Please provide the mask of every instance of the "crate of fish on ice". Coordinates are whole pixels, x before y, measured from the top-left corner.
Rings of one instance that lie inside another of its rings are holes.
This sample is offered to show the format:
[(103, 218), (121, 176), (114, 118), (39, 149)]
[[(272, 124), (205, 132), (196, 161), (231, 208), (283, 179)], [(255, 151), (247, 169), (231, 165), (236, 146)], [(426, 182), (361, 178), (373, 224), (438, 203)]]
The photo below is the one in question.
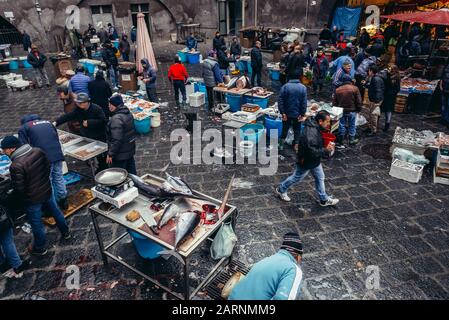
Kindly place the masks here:
[(418, 183), (422, 177), (424, 166), (420, 165), (414, 164), (397, 159), (395, 159), (392, 164), (389, 172), (390, 176), (410, 182), (414, 183)]

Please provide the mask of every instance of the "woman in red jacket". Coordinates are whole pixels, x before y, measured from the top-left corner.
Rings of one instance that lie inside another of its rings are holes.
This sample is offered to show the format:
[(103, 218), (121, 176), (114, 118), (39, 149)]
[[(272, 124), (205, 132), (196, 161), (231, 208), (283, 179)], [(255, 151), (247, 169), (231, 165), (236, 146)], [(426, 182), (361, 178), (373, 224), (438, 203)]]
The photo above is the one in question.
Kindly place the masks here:
[(179, 57), (177, 55), (175, 58), (175, 64), (171, 65), (168, 71), (168, 78), (172, 83), (174, 88), (175, 96), (176, 106), (179, 107), (179, 91), (181, 91), (183, 101), (183, 105), (185, 105), (187, 100), (185, 83), (186, 84), (188, 77), (187, 71), (185, 67), (181, 62)]

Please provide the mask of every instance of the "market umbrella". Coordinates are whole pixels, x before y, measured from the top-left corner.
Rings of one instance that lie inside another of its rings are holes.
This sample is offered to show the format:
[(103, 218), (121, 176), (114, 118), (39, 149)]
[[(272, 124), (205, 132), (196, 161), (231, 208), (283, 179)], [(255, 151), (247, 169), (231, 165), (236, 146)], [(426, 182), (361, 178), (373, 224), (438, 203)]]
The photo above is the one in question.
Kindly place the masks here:
[(147, 27), (144, 17), (144, 14), (140, 13), (137, 16), (137, 32), (136, 47), (137, 45), (136, 64), (137, 70), (140, 74), (143, 70), (143, 68), (140, 62), (143, 57), (147, 59), (157, 72), (157, 65), (153, 49)]
[(405, 13), (401, 14), (385, 15), (381, 16), (382, 18), (400, 21), (415, 23), (422, 23), (432, 25), (442, 25), (449, 26), (449, 9), (440, 9), (440, 10), (421, 12)]

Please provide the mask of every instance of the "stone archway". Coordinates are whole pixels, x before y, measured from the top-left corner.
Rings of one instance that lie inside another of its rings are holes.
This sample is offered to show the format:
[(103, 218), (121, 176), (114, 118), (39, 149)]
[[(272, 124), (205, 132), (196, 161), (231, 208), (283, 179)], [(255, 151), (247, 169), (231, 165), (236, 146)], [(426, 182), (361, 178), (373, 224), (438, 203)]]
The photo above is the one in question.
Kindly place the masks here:
[(13, 45), (22, 44), (22, 35), (18, 29), (6, 19), (0, 16), (0, 44), (9, 44)]

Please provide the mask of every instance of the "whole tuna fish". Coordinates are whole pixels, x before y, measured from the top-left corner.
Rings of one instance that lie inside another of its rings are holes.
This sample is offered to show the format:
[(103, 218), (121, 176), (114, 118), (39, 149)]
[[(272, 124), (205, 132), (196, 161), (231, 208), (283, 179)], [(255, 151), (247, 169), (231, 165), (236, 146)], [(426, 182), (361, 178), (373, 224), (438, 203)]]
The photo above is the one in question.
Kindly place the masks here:
[(180, 215), (177, 221), (176, 229), (175, 248), (176, 249), (181, 242), (185, 239), (193, 232), (200, 222), (201, 219), (199, 214), (195, 212), (189, 211), (185, 212)]
[(181, 198), (177, 198), (165, 208), (162, 216), (157, 225), (158, 228), (160, 229), (165, 225), (173, 218), (177, 215), (184, 212), (191, 210), (191, 205), (189, 201), (185, 198), (183, 197), (179, 197)]

